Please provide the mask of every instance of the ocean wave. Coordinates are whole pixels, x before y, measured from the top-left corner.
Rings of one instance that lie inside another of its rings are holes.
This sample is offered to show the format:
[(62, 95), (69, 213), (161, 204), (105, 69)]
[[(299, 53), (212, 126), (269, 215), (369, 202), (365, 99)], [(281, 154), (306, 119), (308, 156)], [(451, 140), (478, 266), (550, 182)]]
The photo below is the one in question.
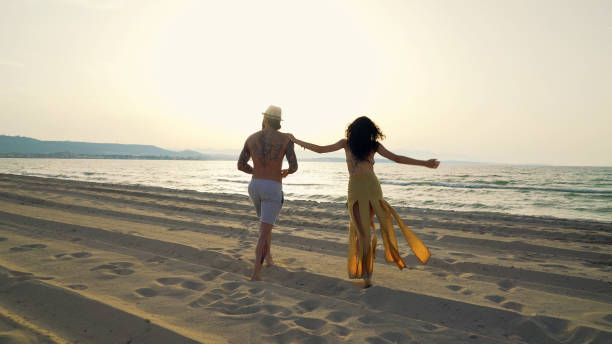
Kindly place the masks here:
[(63, 174), (44, 173), (28, 172), (22, 172), (21, 175), (28, 176), (37, 176), (47, 178), (55, 178), (68, 179), (72, 179), (79, 180), (75, 176), (71, 176)]
[[(250, 180), (244, 181), (246, 180), (240, 180), (221, 178), (217, 178), (216, 180), (220, 182), (230, 183), (249, 184)], [(283, 185), (294, 186), (306, 186), (310, 187), (313, 186), (319, 186), (326, 185), (328, 184), (314, 183), (283, 183)]]
[(492, 185), (499, 185), (503, 186), (507, 185), (511, 183), (510, 181), (502, 180), (487, 181), (485, 180), (474, 180), (473, 183), (487, 185), (491, 184)]
[(581, 189), (561, 188), (539, 187), (515, 186), (510, 186), (490, 184), (470, 184), (452, 183), (430, 182), (398, 182), (381, 180), (380, 183), (390, 185), (409, 186), (413, 185), (432, 186), (465, 189), (483, 189), (506, 190), (526, 191), (547, 192), (575, 193), (582, 194), (597, 194), (612, 195), (612, 190)]
[(222, 178), (218, 178), (217, 181), (222, 182), (236, 183), (243, 184), (249, 184), (250, 182), (251, 181), (240, 180), (226, 179)]

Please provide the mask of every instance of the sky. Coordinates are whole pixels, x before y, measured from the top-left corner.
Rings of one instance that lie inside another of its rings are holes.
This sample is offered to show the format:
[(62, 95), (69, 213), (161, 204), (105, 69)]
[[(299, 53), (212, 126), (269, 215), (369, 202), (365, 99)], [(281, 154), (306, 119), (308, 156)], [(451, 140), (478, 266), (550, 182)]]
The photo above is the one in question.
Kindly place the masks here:
[(565, 165), (612, 165), (612, 1), (516, 0), (417, 1), (401, 0), (221, 1), (141, 0), (0, 0), (0, 134), (25, 136), (40, 139), (155, 145), (166, 149), (239, 150), (247, 136), (261, 128), (261, 113), (271, 104), (283, 107), (283, 130), (317, 144), (330, 144), (343, 137), (347, 124), (362, 114), (373, 119), (387, 136), (383, 143), (390, 151), (415, 153), (414, 157), (493, 162)]

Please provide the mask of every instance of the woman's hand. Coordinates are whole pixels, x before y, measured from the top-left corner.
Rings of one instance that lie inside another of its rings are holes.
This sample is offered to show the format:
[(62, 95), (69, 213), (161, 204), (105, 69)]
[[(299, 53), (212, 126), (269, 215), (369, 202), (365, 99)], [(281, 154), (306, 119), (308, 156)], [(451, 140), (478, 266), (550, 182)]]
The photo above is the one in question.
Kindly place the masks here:
[(284, 135), (293, 142), (295, 143), (296, 139), (293, 134), (289, 133), (283, 133), (283, 135)]
[(439, 166), (440, 162), (436, 159), (430, 159), (424, 162), (426, 167), (435, 169)]

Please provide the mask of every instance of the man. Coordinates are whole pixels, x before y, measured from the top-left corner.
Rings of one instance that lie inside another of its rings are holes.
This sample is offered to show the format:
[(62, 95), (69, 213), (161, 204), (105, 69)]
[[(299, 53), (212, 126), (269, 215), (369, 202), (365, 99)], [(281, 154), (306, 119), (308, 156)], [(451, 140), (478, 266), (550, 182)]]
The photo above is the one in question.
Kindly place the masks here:
[[(253, 175), (248, 189), (250, 197), (260, 218), (260, 234), (255, 253), (256, 259), (251, 280), (261, 280), (260, 272), (265, 258), (267, 265), (273, 265), (272, 255), (270, 251), (271, 243), (271, 231), (276, 221), (283, 203), (282, 178), (297, 171), (298, 166), (293, 143), (284, 135), (278, 131), (281, 127), (281, 108), (276, 106), (270, 106), (263, 114), (262, 130), (251, 135), (246, 141), (237, 163), (237, 168), (246, 173)], [(289, 164), (289, 169), (281, 169), (285, 155)], [(253, 161), (253, 168), (247, 163), (251, 157)]]

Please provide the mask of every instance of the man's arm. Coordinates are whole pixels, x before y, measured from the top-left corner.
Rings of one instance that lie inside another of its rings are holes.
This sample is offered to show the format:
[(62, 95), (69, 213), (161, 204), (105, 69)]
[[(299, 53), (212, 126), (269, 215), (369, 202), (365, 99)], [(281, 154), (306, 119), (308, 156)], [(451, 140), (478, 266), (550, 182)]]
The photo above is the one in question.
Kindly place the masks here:
[(296, 138), (291, 134), (287, 133), (286, 136), (292, 141), (305, 148), (318, 153), (326, 153), (336, 151), (346, 147), (346, 139), (341, 139), (337, 142), (333, 144), (324, 146), (320, 146), (315, 144), (300, 140)]
[(248, 174), (252, 174), (253, 172), (253, 168), (248, 164), (249, 158), (250, 160), (251, 155), (250, 151), (246, 142), (245, 143), (242, 152), (241, 152), (238, 160), (237, 165), (238, 170), (240, 170)]
[(288, 174), (291, 174), (297, 171), (298, 167), (297, 157), (296, 157), (294, 149), (294, 144), (291, 140), (289, 142), (286, 149), (286, 157), (289, 164)]

